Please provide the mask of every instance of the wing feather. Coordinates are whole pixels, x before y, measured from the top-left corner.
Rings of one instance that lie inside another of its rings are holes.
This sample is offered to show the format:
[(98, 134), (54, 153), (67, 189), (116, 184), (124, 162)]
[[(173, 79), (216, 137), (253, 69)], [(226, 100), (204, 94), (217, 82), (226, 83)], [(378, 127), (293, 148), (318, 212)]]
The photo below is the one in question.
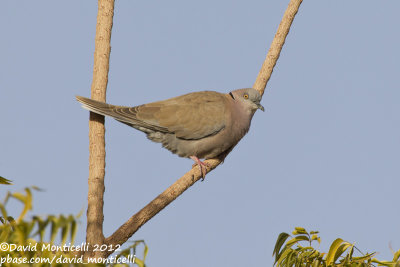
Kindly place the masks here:
[(224, 128), (226, 123), (227, 99), (225, 95), (217, 92), (207, 91), (202, 91), (188, 94), (158, 102), (155, 102), (134, 107), (116, 106), (86, 98), (77, 96), (77, 100), (82, 103), (84, 108), (99, 114), (112, 117), (119, 121), (136, 128), (142, 128), (158, 132), (175, 134), (178, 138), (191, 140), (192, 139), (199, 139), (216, 134)]

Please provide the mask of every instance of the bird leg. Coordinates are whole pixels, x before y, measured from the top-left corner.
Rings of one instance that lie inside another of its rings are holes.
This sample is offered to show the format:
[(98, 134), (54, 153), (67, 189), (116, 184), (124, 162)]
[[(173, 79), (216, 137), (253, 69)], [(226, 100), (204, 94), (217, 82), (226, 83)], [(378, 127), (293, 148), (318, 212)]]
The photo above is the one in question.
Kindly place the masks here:
[(207, 173), (207, 167), (209, 167), (209, 165), (208, 164), (203, 162), (198, 158), (195, 156), (190, 156), (190, 157), (194, 162), (195, 160), (195, 165), (194, 163), (193, 167), (198, 164), (202, 178), (202, 181), (204, 181), (206, 173)]

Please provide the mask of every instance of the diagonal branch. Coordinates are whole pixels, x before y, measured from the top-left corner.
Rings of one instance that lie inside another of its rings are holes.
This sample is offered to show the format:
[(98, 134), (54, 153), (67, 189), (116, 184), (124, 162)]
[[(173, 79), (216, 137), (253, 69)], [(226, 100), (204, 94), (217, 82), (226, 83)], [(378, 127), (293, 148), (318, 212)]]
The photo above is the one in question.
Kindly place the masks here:
[[(103, 225), (103, 204), (105, 168), (105, 137), (104, 116), (90, 112), (89, 127), (89, 167), (88, 190), (87, 228), (86, 235), (86, 240), (87, 244), (104, 244)], [(96, 30), (94, 59), (93, 78), (91, 89), (91, 97), (93, 99), (105, 102), (106, 98), (106, 91), (108, 80), (109, 60), (111, 48), (110, 43), (114, 9), (114, 0), (98, 0), (98, 10)], [(87, 258), (92, 253), (91, 250), (85, 253)]]
[(262, 66), (254, 84), (252, 88), (256, 89), (263, 95), (267, 84), (272, 74), (274, 66), (275, 66), (279, 57), (286, 38), (289, 32), (292, 23), (297, 13), (302, 2), (302, 0), (291, 0), (284, 14), (270, 47), (265, 60)]
[[(125, 242), (143, 225), (174, 200), (202, 177), (198, 168), (193, 168), (179, 179), (167, 189), (129, 219), (114, 232), (110, 237), (106, 238), (105, 243), (113, 248), (118, 244), (122, 244)], [(279, 26), (266, 58), (254, 85), (254, 88), (258, 90), (263, 94), (268, 81), (272, 73), (274, 67), (278, 59), (287, 35), (289, 33), (290, 27), (302, 1), (303, 0), (291, 0), (287, 9)], [(209, 166), (207, 169), (208, 172), (214, 169), (223, 162), (223, 159), (211, 159), (206, 161)], [(108, 256), (113, 252), (111, 251), (106, 251), (103, 256)]]
[[(196, 166), (180, 178), (173, 184), (138, 212), (129, 219), (116, 231), (109, 237), (107, 238), (105, 243), (110, 247), (114, 247), (118, 244), (122, 244), (128, 240), (138, 229), (179, 196), (187, 189), (195, 183), (202, 178), (199, 168)], [(212, 159), (205, 161), (211, 166), (207, 168), (208, 172), (212, 170), (219, 165), (222, 161), (219, 159)]]

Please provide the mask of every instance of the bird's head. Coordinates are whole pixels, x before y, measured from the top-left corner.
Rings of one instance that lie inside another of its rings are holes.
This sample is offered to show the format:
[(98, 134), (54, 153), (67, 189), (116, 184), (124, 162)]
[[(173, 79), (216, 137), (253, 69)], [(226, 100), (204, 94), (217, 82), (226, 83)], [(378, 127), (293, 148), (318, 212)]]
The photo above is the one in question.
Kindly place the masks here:
[(264, 111), (264, 107), (260, 104), (261, 98), (261, 97), (260, 93), (256, 90), (252, 88), (246, 88), (242, 89), (238, 89), (231, 92), (228, 94), (236, 101), (241, 101), (242, 104), (247, 108), (254, 112), (258, 109)]

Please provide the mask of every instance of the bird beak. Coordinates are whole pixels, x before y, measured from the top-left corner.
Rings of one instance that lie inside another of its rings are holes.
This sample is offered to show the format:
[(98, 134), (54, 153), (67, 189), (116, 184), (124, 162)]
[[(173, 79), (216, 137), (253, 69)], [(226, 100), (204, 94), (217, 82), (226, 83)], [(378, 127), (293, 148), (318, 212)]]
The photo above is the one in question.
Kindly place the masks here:
[(262, 110), (264, 113), (265, 110), (263, 106), (259, 103), (257, 104), (256, 104), (258, 109)]

